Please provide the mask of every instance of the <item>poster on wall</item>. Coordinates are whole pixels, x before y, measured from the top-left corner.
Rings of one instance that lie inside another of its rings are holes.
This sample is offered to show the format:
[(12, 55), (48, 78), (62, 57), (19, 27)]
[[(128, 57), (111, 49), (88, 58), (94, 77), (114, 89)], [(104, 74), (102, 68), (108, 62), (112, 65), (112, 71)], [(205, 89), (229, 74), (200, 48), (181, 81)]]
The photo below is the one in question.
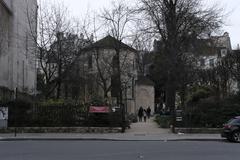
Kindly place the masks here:
[(110, 111), (110, 110), (109, 106), (90, 106), (89, 109), (89, 113), (109, 113)]
[(0, 107), (0, 120), (8, 120), (8, 107)]

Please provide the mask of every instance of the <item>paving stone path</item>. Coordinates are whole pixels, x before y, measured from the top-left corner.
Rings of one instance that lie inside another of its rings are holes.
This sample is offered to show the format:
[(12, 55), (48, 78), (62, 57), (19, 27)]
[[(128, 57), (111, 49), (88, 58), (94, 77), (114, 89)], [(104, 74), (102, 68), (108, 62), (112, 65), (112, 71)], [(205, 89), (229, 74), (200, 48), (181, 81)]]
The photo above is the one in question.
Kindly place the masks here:
[(127, 130), (126, 129), (126, 133), (128, 133), (138, 135), (144, 135), (149, 134), (147, 135), (151, 134), (153, 135), (162, 134), (166, 134), (170, 132), (170, 130), (169, 129), (165, 129), (159, 128), (159, 127), (155, 121), (154, 123), (154, 117), (151, 117), (151, 118), (146, 121), (148, 122), (141, 122), (133, 123), (131, 124), (131, 128)]

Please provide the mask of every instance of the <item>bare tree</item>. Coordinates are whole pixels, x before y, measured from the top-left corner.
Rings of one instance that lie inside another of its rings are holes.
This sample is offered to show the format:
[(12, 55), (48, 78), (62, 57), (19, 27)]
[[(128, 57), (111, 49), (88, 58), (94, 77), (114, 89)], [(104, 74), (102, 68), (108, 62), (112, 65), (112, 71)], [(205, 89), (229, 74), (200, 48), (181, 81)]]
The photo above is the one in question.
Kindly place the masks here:
[[(143, 33), (139, 30), (137, 29), (133, 35), (134, 35), (133, 39), (132, 43), (133, 42), (132, 46), (138, 51), (136, 55), (136, 63), (138, 70), (139, 74), (144, 75), (146, 74), (146, 70), (145, 69), (150, 66), (145, 66), (147, 65), (151, 65), (153, 62), (153, 57), (154, 55), (152, 51), (152, 46), (153, 38), (151, 34)], [(137, 28), (141, 25), (139, 24), (135, 27)]]
[(40, 78), (42, 77), (42, 91), (46, 98), (52, 95), (56, 92), (56, 97), (60, 99), (62, 90), (61, 90), (63, 82), (72, 66), (79, 53), (80, 42), (78, 36), (78, 30), (73, 28), (71, 21), (68, 17), (68, 11), (66, 7), (59, 3), (46, 4), (46, 1), (40, 1), (39, 4), (37, 19), (38, 19), (38, 23), (37, 34), (35, 34), (36, 30), (35, 26), (31, 26), (32, 21), (36, 20), (36, 16), (32, 17), (30, 13), (32, 11), (28, 9), (28, 19), (31, 31), (31, 35), (32, 40), (37, 44), (38, 50), (37, 55)]
[[(149, 27), (148, 28), (151, 32), (156, 34), (160, 37), (164, 47), (164, 54), (167, 54), (167, 59), (168, 63), (167, 68), (168, 72), (166, 88), (166, 106), (170, 109), (172, 114), (174, 118), (175, 110), (175, 103), (176, 89), (178, 81), (177, 75), (180, 74), (176, 72), (178, 67), (178, 59), (181, 58), (182, 54), (189, 50), (190, 47), (194, 46), (194, 41), (199, 38), (205, 36), (210, 33), (214, 31), (220, 27), (222, 23), (222, 17), (221, 10), (219, 10), (215, 7), (209, 8), (203, 8), (202, 0), (146, 0), (140, 0), (141, 4), (141, 9), (149, 22)], [(173, 124), (174, 126), (174, 120), (173, 118)]]
[(99, 53), (99, 51), (97, 48), (95, 52), (93, 55), (94, 60), (96, 63), (97, 75), (97, 82), (101, 87), (103, 90), (104, 94), (104, 98), (107, 99), (108, 99), (108, 94), (111, 90), (111, 85), (112, 87), (111, 81), (113, 73), (113, 69), (112, 58), (107, 55), (102, 54), (104, 53)]
[(237, 89), (239, 93), (240, 89), (240, 51), (239, 49), (235, 51), (227, 56), (226, 60), (227, 62), (227, 70), (228, 74), (230, 72), (231, 79), (232, 78), (235, 82), (236, 84), (237, 82), (238, 87), (237, 85), (236, 91)]
[(126, 67), (127, 61), (125, 61), (127, 57), (127, 55), (121, 55), (122, 48), (122, 41), (129, 36), (128, 35), (127, 33), (129, 25), (130, 25), (134, 15), (132, 10), (125, 4), (122, 2), (117, 1), (119, 2), (115, 3), (113, 1), (113, 6), (111, 10), (106, 9), (102, 12), (101, 17), (104, 23), (108, 30), (108, 33), (118, 41), (114, 41), (114, 46), (115, 54), (114, 59), (115, 71), (114, 75), (115, 79), (115, 85), (117, 92), (118, 90), (117, 100), (118, 104), (122, 104), (123, 102), (122, 103), (123, 94), (122, 96), (123, 91), (122, 89), (124, 85), (123, 84), (123, 80), (122, 78), (124, 73), (123, 72), (123, 68), (121, 67)]

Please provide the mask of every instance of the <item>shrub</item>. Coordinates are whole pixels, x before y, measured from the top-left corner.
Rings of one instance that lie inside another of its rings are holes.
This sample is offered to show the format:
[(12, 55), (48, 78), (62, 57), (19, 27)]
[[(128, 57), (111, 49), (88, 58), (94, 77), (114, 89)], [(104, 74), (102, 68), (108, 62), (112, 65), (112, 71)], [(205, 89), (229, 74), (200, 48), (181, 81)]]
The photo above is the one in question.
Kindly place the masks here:
[(200, 100), (198, 103), (192, 106), (188, 106), (186, 110), (185, 111), (185, 117), (184, 115), (185, 123), (186, 127), (193, 127), (191, 126), (198, 127), (222, 127), (223, 122), (224, 123), (232, 117), (240, 115), (240, 101), (238, 96), (232, 96), (225, 99), (220, 100), (215, 97), (212, 97)]
[(161, 115), (157, 115), (155, 118), (155, 122), (159, 124), (158, 125), (162, 128), (170, 128), (171, 120), (171, 116)]
[(137, 115), (132, 113), (132, 114), (127, 115), (127, 119), (132, 123), (137, 123), (138, 122)]
[(213, 89), (212, 89), (208, 87), (202, 86), (198, 86), (193, 88), (192, 88), (190, 92), (191, 93), (187, 98), (187, 103), (190, 104), (197, 103), (199, 100), (210, 97), (212, 95), (214, 95), (214, 93)]

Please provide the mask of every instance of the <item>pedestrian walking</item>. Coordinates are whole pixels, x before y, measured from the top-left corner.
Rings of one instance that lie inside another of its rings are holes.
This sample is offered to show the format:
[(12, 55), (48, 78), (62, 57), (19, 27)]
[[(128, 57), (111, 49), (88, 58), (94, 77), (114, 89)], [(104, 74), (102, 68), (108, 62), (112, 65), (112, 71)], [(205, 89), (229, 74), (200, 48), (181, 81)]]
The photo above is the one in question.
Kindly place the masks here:
[(142, 107), (140, 107), (138, 111), (138, 114), (139, 122), (142, 122), (143, 112), (144, 112)]
[(147, 116), (149, 120), (151, 115), (151, 110), (150, 105), (147, 109)]
[(146, 112), (145, 108), (143, 112), (144, 122), (146, 122), (147, 116), (147, 111)]

